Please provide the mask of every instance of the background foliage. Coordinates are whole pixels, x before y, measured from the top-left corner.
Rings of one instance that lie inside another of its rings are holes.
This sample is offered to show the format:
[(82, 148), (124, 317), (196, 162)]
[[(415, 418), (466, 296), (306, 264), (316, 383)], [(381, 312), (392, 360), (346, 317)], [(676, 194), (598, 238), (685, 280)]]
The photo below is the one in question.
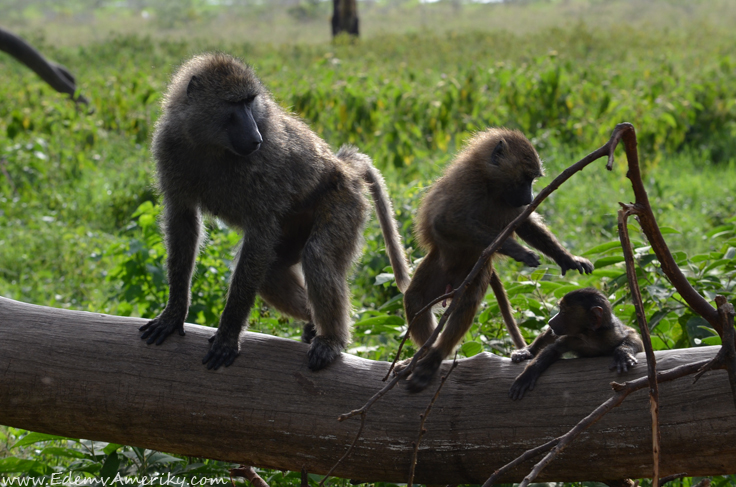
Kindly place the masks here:
[[(734, 2), (526, 2), (522, 5), (419, 4), (408, 2), (362, 4), (367, 34), (361, 42), (323, 42), (319, 36), (293, 39), (290, 28), (326, 29), (325, 4), (306, 2), (268, 7), (261, 3), (235, 2), (228, 6), (192, 1), (177, 9), (165, 1), (131, 2), (14, 2), (0, 0), (18, 31), (49, 57), (67, 66), (77, 77), (81, 91), (92, 101), (92, 114), (53, 92), (24, 67), (3, 53), (0, 63), (0, 295), (37, 304), (148, 317), (158, 314), (166, 300), (165, 253), (157, 223), (160, 208), (152, 179), (148, 145), (168, 77), (184, 58), (206, 50), (228, 51), (251, 62), (280, 103), (302, 117), (335, 148), (350, 141), (370, 155), (385, 173), (412, 258), (422, 258), (411, 235), (411, 220), (423, 192), (472, 133), (494, 124), (521, 129), (531, 138), (545, 162), (548, 174), (537, 183), (538, 189), (567, 166), (605, 142), (616, 123), (630, 120), (637, 128), (649, 197), (677, 260), (695, 287), (710, 299), (718, 292), (734, 300), (736, 233), (736, 43)], [(572, 179), (539, 208), (551, 227), (572, 252), (585, 255), (597, 265), (592, 276), (561, 276), (549, 261), (535, 270), (504, 260), (498, 266), (526, 338), (532, 339), (555, 311), (556, 300), (572, 288), (590, 285), (607, 290), (621, 319), (634, 323), (616, 230), (617, 201), (632, 201), (622, 153), (612, 174), (597, 164)], [(108, 480), (116, 475), (224, 475), (230, 465), (209, 460), (177, 457), (126, 446), (53, 437), (2, 427), (0, 431), (0, 479), (21, 475), (48, 479), (54, 472)], [(355, 325), (351, 353), (378, 360), (390, 359), (407, 326), (375, 220), (366, 228), (365, 254), (356, 266), (352, 283)], [(720, 341), (705, 321), (691, 311), (667, 282), (645, 239), (633, 224), (639, 276), (655, 349), (699, 346)], [(216, 327), (239, 235), (216, 221), (207, 221), (209, 240), (198, 259), (189, 321)], [(507, 355), (511, 349), (495, 300), (489, 294), (460, 350), (466, 357), (485, 351)], [(250, 317), (250, 330), (299, 339), (301, 327), (259, 302)], [(271, 486), (297, 484), (297, 473), (262, 472)], [(223, 38), (222, 16), (234, 16), (246, 33)], [(272, 44), (249, 38), (268, 24), (280, 42)], [(379, 12), (386, 17), (382, 29), (376, 27)], [(46, 38), (36, 29), (44, 19)], [(736, 481), (724, 476), (715, 485)], [(121, 33), (108, 34), (111, 24)]]

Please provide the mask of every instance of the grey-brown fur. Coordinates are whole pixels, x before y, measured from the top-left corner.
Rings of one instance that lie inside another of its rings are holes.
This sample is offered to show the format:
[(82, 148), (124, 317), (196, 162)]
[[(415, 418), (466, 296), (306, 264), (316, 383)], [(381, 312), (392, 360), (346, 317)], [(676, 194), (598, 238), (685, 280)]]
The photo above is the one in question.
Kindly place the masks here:
[(350, 340), (350, 298), (347, 280), (351, 264), (359, 255), (362, 230), (370, 208), (363, 192), (368, 186), (376, 199), (389, 253), (400, 286), (406, 286), (408, 270), (380, 173), (374, 168), (369, 157), (348, 146), (337, 154), (299, 119), (280, 108), (249, 66), (225, 54), (205, 54), (189, 60), (175, 74), (163, 102), (163, 113), (156, 126), (153, 143), (159, 185), (163, 198), (170, 298), (162, 314), (142, 327), (142, 338), (158, 344), (175, 331), (182, 335), (190, 297), (190, 283), (201, 235), (201, 214), (206, 212), (243, 231), (244, 235), (217, 333), (211, 338), (211, 349), (202, 362), (213, 368), (231, 364), (239, 352), (239, 338), (257, 294), (278, 310), (306, 322), (304, 341), (311, 341), (308, 366), (315, 371), (331, 363)]
[[(406, 317), (410, 323), (422, 308), (449, 289), (456, 289), (467, 276), (482, 252), (509, 223), (520, 214), (532, 200), (532, 182), (543, 174), (541, 162), (534, 148), (521, 132), (498, 128), (491, 128), (476, 135), (448, 167), (444, 175), (431, 187), (421, 203), (415, 227), (417, 239), (427, 254), (416, 270), (404, 298)], [(444, 358), (451, 353), (467, 331), (492, 279), (493, 268), (490, 262), (465, 292), (442, 333), (425, 358), (419, 361), (408, 382), (409, 390), (419, 391), (427, 386)], [(534, 213), (515, 231), (517, 235), (552, 259), (561, 267), (563, 275), (567, 270), (575, 269), (581, 272), (592, 272), (593, 266), (587, 259), (572, 256), (558, 241), (542, 222), (538, 214)], [(537, 255), (509, 237), (498, 251), (531, 267), (539, 266), (540, 261)], [(436, 324), (434, 316), (429, 312), (417, 317), (411, 328), (412, 341), (421, 346), (434, 331)], [(512, 318), (506, 321), (511, 333), (521, 336)], [(510, 308), (502, 288), (498, 300), (501, 307)], [(511, 309), (503, 309), (504, 314), (511, 317)]]
[(577, 289), (566, 294), (559, 302), (559, 312), (549, 320), (549, 328), (537, 337), (533, 343), (524, 349), (513, 352), (511, 357), (514, 363), (532, 359), (512, 385), (509, 392), (509, 397), (515, 400), (523, 398), (525, 392), (533, 390), (537, 380), (542, 373), (565, 353), (571, 352), (580, 357), (590, 357), (606, 355), (613, 355), (612, 369), (616, 369), (620, 373), (625, 372), (637, 363), (635, 354), (644, 350), (643, 343), (638, 333), (632, 328), (625, 325), (613, 314), (610, 303), (604, 294), (594, 288)]

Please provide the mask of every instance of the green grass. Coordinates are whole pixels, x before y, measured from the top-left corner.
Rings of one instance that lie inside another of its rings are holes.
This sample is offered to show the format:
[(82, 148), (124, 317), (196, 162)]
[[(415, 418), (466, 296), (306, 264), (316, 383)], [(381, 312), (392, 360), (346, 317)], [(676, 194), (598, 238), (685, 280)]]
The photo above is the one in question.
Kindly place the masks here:
[[(664, 235), (690, 280), (709, 298), (721, 292), (734, 301), (736, 186), (736, 6), (733, 1), (577, 1), (492, 5), (415, 4), (361, 3), (363, 39), (327, 43), (327, 2), (314, 6), (304, 2), (301, 14), (257, 5), (239, 10), (191, 2), (189, 10), (169, 10), (166, 1), (140, 2), (152, 15), (142, 24), (140, 11), (124, 11), (106, 2), (92, 15), (83, 15), (85, 1), (56, 4), (30, 2), (3, 17), (50, 58), (67, 66), (77, 76), (81, 92), (90, 99), (94, 113), (72, 104), (7, 55), (0, 56), (0, 295), (33, 303), (130, 315), (154, 316), (167, 298), (160, 232), (155, 223), (160, 208), (152, 184), (149, 142), (169, 75), (187, 56), (207, 50), (226, 50), (252, 63), (277, 100), (305, 120), (335, 148), (349, 141), (371, 155), (386, 177), (412, 259), (422, 257), (411, 234), (413, 217), (423, 193), (472, 133), (494, 124), (520, 129), (530, 137), (545, 162), (547, 175), (535, 184), (537, 191), (568, 166), (606, 142), (615, 124), (626, 120), (636, 125), (646, 188), (660, 224), (671, 229)], [(613, 172), (606, 171), (602, 159), (574, 177), (539, 208), (550, 227), (575, 254), (615, 240), (618, 203), (634, 200), (620, 149)], [(365, 253), (355, 269), (352, 286), (356, 325), (352, 352), (373, 359), (390, 359), (405, 328), (400, 297), (392, 281), (376, 284), (376, 276), (389, 270), (377, 224), (373, 219), (367, 227)], [(620, 263), (605, 266), (603, 258), (621, 255), (614, 249), (589, 253), (600, 265), (592, 276), (561, 276), (549, 261), (536, 272), (506, 260), (497, 264), (528, 339), (539, 332), (567, 284), (603, 286), (614, 298), (617, 314), (630, 323), (634, 316)], [(715, 340), (694, 314), (679, 303), (637, 231), (639, 277), (657, 349), (692, 346)], [(210, 242), (198, 261), (190, 321), (216, 326), (238, 234), (209, 221)], [(494, 300), (487, 298), (460, 352), (468, 357), (482, 350), (508, 354), (510, 345)], [(298, 338), (298, 327), (259, 302), (251, 316), (251, 330)], [(6, 450), (23, 431), (0, 430), (4, 454), (39, 459), (32, 449)], [(116, 452), (88, 457), (90, 465), (99, 465)], [(222, 473), (226, 466), (214, 463), (206, 467)], [(145, 459), (151, 452), (124, 450)], [(66, 464), (56, 456), (42, 462)], [(288, 485), (288, 477), (270, 485)]]

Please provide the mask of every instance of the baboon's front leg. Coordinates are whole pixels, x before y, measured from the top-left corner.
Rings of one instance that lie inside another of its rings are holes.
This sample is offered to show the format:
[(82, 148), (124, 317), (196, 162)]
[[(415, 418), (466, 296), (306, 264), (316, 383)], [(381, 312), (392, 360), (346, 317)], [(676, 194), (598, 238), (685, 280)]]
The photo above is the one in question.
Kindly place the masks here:
[(169, 285), (169, 300), (163, 312), (157, 317), (139, 328), (143, 333), (140, 339), (147, 339), (148, 344), (155, 343), (160, 346), (168, 336), (175, 332), (184, 335), (184, 322), (187, 316), (190, 300), (190, 285), (197, 252), (201, 226), (199, 212), (195, 209), (180, 206), (165, 200), (165, 227), (166, 244), (168, 252), (167, 261), (167, 269)]

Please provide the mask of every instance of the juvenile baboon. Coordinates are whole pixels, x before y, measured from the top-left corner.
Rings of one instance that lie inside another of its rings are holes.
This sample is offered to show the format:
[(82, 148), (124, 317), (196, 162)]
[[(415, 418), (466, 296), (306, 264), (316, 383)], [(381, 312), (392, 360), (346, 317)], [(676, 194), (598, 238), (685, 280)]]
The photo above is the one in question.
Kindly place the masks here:
[(205, 54), (189, 60), (176, 72), (163, 101), (163, 113), (156, 126), (152, 145), (163, 202), (170, 298), (162, 314), (140, 328), (147, 343), (161, 344), (170, 333), (184, 334), (183, 324), (189, 307), (191, 277), (200, 240), (202, 212), (213, 215), (244, 232), (220, 324), (203, 361), (210, 369), (230, 365), (239, 353), (239, 340), (257, 293), (273, 308), (306, 322), (303, 340), (311, 343), (307, 365), (316, 371), (333, 362), (350, 339), (348, 272), (360, 249), (362, 228), (367, 217), (368, 203), (363, 193), (366, 185), (372, 194), (398, 286), (403, 290), (408, 284), (408, 268), (382, 177), (369, 158), (352, 147), (343, 147), (335, 156), (327, 144), (301, 121), (279, 107), (257, 77), (252, 68), (226, 54)]
[(521, 350), (514, 351), (510, 357), (516, 362), (533, 359), (516, 379), (510, 388), (509, 397), (515, 400), (522, 398), (527, 390), (532, 391), (540, 375), (566, 352), (572, 352), (581, 357), (590, 357), (606, 355), (613, 355), (613, 362), (610, 369), (617, 369), (618, 373), (626, 372), (638, 362), (634, 354), (643, 351), (643, 344), (639, 335), (634, 329), (623, 324), (612, 312), (611, 306), (605, 295), (593, 287), (568, 292), (559, 302), (559, 312), (549, 320), (549, 328), (537, 337), (532, 344)]
[[(449, 289), (455, 289), (462, 283), (484, 250), (495, 238), (533, 200), (532, 182), (542, 174), (542, 165), (535, 149), (521, 132), (498, 128), (492, 128), (476, 135), (448, 167), (444, 175), (430, 189), (420, 205), (415, 230), (418, 241), (427, 254), (418, 266), (404, 297), (406, 319), (411, 322), (422, 308)], [(464, 294), (442, 333), (425, 357), (418, 362), (406, 385), (415, 392), (424, 389), (435, 374), (443, 359), (449, 355), (467, 331), (490, 283), (498, 299), (512, 337), (522, 337), (513, 319), (505, 293), (490, 261)], [(594, 266), (586, 259), (571, 255), (545, 226), (537, 213), (533, 214), (517, 228), (516, 235), (555, 261), (561, 268), (563, 276), (569, 269), (590, 273)], [(513, 237), (508, 237), (498, 252), (534, 268), (540, 264), (538, 256), (518, 243)], [(437, 324), (431, 311), (417, 317), (411, 328), (411, 338), (420, 346), (429, 338)]]

